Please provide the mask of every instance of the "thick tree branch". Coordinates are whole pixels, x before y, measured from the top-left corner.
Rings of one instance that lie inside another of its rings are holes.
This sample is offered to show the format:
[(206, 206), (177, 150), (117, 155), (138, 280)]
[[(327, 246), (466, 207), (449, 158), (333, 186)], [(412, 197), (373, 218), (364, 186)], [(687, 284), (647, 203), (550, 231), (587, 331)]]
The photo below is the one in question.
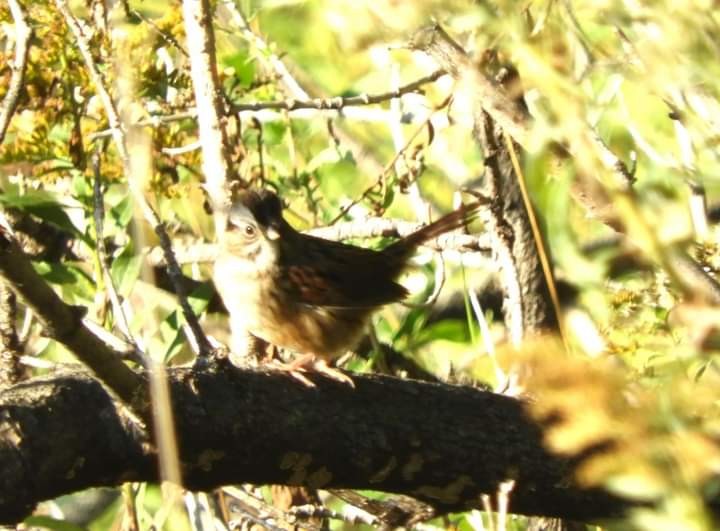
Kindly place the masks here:
[(20, 363), (20, 359), (22, 355), (22, 346), (19, 340), (16, 328), (17, 302), (14, 292), (8, 287), (6, 283), (0, 281), (0, 386), (4, 387), (17, 382), (21, 379), (23, 371)]
[[(313, 375), (317, 388), (308, 388), (282, 373), (241, 370), (229, 367), (219, 372), (177, 369), (168, 371), (185, 485), (191, 489), (206, 489), (232, 483), (304, 485), (315, 488), (362, 488), (407, 494), (430, 504), (439, 513), (481, 507), (480, 493), (494, 494), (502, 481), (515, 479), (510, 510), (517, 513), (552, 515), (584, 520), (615, 515), (626, 507), (624, 503), (598, 490), (579, 490), (570, 479), (574, 463), (549, 454), (542, 446), (542, 429), (528, 417), (520, 401), (467, 387), (425, 383), (378, 376), (354, 376), (355, 389)], [(13, 523), (27, 514), (38, 501), (91, 486), (117, 485), (125, 481), (154, 481), (159, 478), (153, 449), (96, 381), (78, 373), (34, 380), (0, 391), (0, 523)]]
[(103, 342), (86, 327), (82, 321), (84, 311), (80, 308), (66, 305), (34, 269), (15, 242), (8, 238), (0, 229), (0, 279), (19, 295), (38, 317), (45, 327), (46, 333), (69, 349), (124, 401), (130, 405), (137, 405), (138, 413), (142, 409), (144, 380), (122, 362), (123, 353), (114, 350)]
[[(485, 181), (482, 189), (485, 196), (493, 198), (494, 204), (483, 216), (488, 228), (494, 254), (499, 264), (504, 295), (505, 320), (513, 343), (518, 344), (529, 334), (557, 330), (558, 320), (553, 308), (550, 286), (551, 276), (545, 277), (540, 258), (539, 247), (544, 243), (535, 240), (530, 219), (532, 205), (523, 201), (520, 183), (521, 178), (512, 162), (512, 150), (527, 144), (528, 130), (528, 115), (521, 101), (508, 94), (502, 83), (494, 81), (474, 64), (464, 50), (437, 24), (417, 32), (410, 46), (426, 53), (465, 87), (471, 96), (470, 100), (475, 137), (483, 153), (485, 168)], [(505, 143), (505, 132), (518, 142), (511, 147)]]

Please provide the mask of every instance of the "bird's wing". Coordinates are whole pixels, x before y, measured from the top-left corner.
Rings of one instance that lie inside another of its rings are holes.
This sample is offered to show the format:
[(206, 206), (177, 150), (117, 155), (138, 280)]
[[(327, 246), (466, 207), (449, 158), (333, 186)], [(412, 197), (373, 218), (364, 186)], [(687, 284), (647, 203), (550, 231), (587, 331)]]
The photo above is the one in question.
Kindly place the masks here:
[(286, 279), (286, 288), (295, 301), (314, 306), (341, 308), (361, 308), (376, 307), (403, 299), (409, 294), (404, 287), (395, 282), (396, 270), (387, 264), (387, 258), (377, 251), (325, 240), (307, 237), (303, 239), (303, 248), (294, 250), (292, 259), (281, 259), (284, 274), (279, 276)]

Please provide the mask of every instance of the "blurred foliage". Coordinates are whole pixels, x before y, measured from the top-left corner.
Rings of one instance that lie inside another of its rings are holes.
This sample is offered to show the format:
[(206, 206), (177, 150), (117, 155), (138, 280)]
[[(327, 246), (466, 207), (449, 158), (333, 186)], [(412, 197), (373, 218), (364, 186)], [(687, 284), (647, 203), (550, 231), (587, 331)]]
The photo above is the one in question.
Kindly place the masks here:
[[(459, 313), (395, 306), (381, 310), (373, 322), (375, 337), (441, 377), (491, 383), (496, 389), (531, 395), (533, 414), (552, 423), (547, 444), (569, 454), (604, 448), (583, 466), (579, 480), (656, 504), (605, 526), (609, 529), (714, 529), (709, 504), (718, 498), (718, 347), (718, 309), (700, 300), (688, 300), (650, 255), (635, 226), (638, 218), (661, 247), (686, 249), (714, 276), (720, 266), (720, 228), (698, 235), (690, 221), (690, 183), (704, 187), (713, 206), (720, 195), (717, 141), (720, 137), (720, 12), (715, 1), (552, 0), (524, 2), (291, 0), (235, 1), (266, 48), (247, 36), (218, 1), (215, 24), (221, 85), (228, 103), (275, 101), (290, 97), (268, 59), (275, 53), (312, 97), (382, 93), (433, 71), (428, 59), (403, 47), (414, 30), (432, 20), (440, 21), (476, 59), (490, 46), (518, 69), (535, 124), (524, 167), (559, 277), (573, 289), (566, 305), (571, 354), (550, 339), (535, 341), (519, 352), (502, 347), (503, 330), (496, 308), (484, 308), (491, 336), (482, 338), (475, 316), (461, 300)], [(37, 261), (36, 268), (68, 302), (88, 307), (88, 315), (111, 329), (117, 326), (100, 267), (106, 262), (132, 330), (155, 358), (174, 363), (190, 359), (174, 297), (161, 289), (143, 259), (142, 243), (154, 244), (153, 232), (134, 212), (126, 177), (109, 136), (106, 114), (76, 46), (52, 1), (23, 2), (34, 33), (18, 108), (0, 150), (0, 205), (34, 216), (71, 236), (73, 256), (63, 261)], [(439, 212), (451, 208), (452, 192), (479, 179), (483, 162), (469, 130), (468, 109), (460, 101), (441, 107), (454, 86), (444, 78), (417, 93), (332, 120), (332, 127), (320, 113), (263, 112), (228, 121), (234, 167), (242, 180), (278, 189), (287, 204), (289, 221), (301, 229), (330, 222), (348, 205), (347, 220), (372, 214), (407, 218), (421, 215), (412, 197), (422, 197)], [(185, 113), (194, 105), (180, 4), (147, 0), (118, 3), (109, 19), (129, 37), (118, 42), (92, 18), (98, 2), (73, 2), (74, 13), (85, 21), (95, 59), (112, 96), (119, 100), (116, 56), (131, 57), (140, 105), (132, 109), (151, 135), (155, 170), (146, 190), (176, 241), (212, 240), (213, 233), (204, 202), (199, 149), (175, 150), (197, 141), (196, 121)], [(618, 242), (613, 231), (587, 213), (571, 196), (579, 182), (603, 183), (612, 199), (612, 176), (584, 140), (591, 129), (625, 162), (637, 161), (633, 218), (623, 209), (616, 213), (631, 238)], [(489, 284), (486, 264), (466, 256), (462, 273), (457, 257), (448, 256), (448, 277), (436, 308), (451, 308), (451, 292)], [(185, 519), (155, 500), (157, 490), (142, 487), (133, 495), (143, 524), (178, 529), (188, 526)], [(5, 3), (0, 8), (0, 98), (7, 90), (13, 53), (13, 22)], [(98, 252), (90, 155), (101, 153), (106, 257)], [(191, 303), (209, 331), (223, 338), (224, 319), (207, 313), (212, 293), (207, 283), (195, 291)], [(31, 325), (26, 354), (56, 362), (72, 359)], [(405, 281), (419, 301), (434, 291), (433, 266), (424, 258)], [(428, 523), (427, 528), (485, 529), (493, 525), (487, 514), (471, 513)], [(187, 264), (184, 273), (203, 283), (210, 277), (208, 264)], [(554, 141), (569, 146), (573, 161), (560, 166), (550, 147)], [(102, 522), (119, 522), (127, 512), (128, 503), (113, 505)], [(379, 352), (367, 361), (351, 360), (354, 370), (376, 370)], [(524, 519), (508, 518), (508, 529), (524, 529)], [(487, 341), (501, 346), (495, 358), (486, 352)], [(419, 131), (409, 147), (392, 165), (394, 155)], [(157, 515), (174, 513), (172, 524)], [(49, 520), (34, 524), (61, 529)]]

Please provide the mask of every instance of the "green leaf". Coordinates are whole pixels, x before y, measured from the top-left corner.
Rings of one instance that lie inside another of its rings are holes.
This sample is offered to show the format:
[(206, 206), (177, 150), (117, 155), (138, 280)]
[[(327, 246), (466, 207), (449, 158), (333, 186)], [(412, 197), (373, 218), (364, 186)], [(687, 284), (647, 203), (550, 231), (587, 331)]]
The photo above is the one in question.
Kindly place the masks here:
[(284, 137), (287, 129), (287, 124), (283, 122), (278, 121), (274, 122), (268, 122), (263, 124), (263, 140), (266, 145), (269, 146), (277, 145), (283, 142)]
[(142, 266), (142, 256), (131, 251), (130, 246), (127, 246), (119, 256), (113, 261), (110, 271), (114, 286), (119, 294), (126, 298), (130, 294), (135, 283), (139, 277)]
[(91, 182), (84, 174), (76, 174), (72, 180), (72, 184), (73, 196), (81, 200), (86, 203), (93, 198), (93, 187)]
[(61, 531), (84, 531), (85, 528), (82, 527), (67, 521), (57, 519), (49, 516), (39, 515), (34, 515), (24, 519), (24, 524), (32, 528), (37, 527)]
[(390, 207), (394, 199), (395, 195), (395, 191), (394, 187), (388, 186), (385, 190), (385, 194), (382, 201), (382, 206), (385, 210)]
[(330, 162), (321, 165), (317, 167), (318, 180), (324, 197), (357, 197), (367, 185), (367, 181), (361, 176), (355, 161), (350, 157), (346, 156), (334, 162)]
[(413, 336), (417, 330), (418, 330), (422, 327), (426, 320), (426, 310), (419, 308), (411, 310), (406, 316), (400, 327), (398, 329), (393, 338), (393, 345), (405, 336)]
[(249, 87), (255, 78), (256, 64), (245, 52), (241, 52), (232, 55), (223, 57), (221, 60), (222, 65), (233, 69), (235, 77), (243, 87)]
[(210, 283), (204, 283), (197, 287), (188, 297), (188, 302), (196, 315), (199, 315), (206, 310), (213, 295), (214, 291)]
[(30, 190), (20, 195), (16, 187), (3, 194), (0, 194), (0, 203), (6, 207), (15, 208), (33, 215), (51, 224), (56, 227), (81, 239), (87, 243), (85, 235), (74, 225), (56, 197), (48, 192), (37, 190)]
[[(167, 361), (176, 356), (186, 341), (182, 327), (182, 325), (185, 321), (180, 308), (170, 313), (166, 318), (161, 325), (162, 331), (171, 335), (163, 360)], [(199, 315), (206, 310), (214, 291), (209, 282), (197, 287), (188, 297), (188, 302), (194, 314)]]
[(60, 286), (63, 298), (70, 304), (83, 304), (90, 305), (93, 301), (96, 285), (94, 281), (79, 267), (72, 264), (64, 263), (34, 262), (33, 266), (40, 276), (48, 282), (55, 285)]
[(116, 205), (110, 209), (109, 213), (118, 226), (124, 228), (128, 226), (133, 216), (133, 204), (130, 196), (128, 195)]
[(160, 328), (163, 338), (169, 335), (170, 337), (166, 344), (167, 346), (163, 359), (166, 363), (178, 354), (184, 343), (184, 337), (181, 329), (180, 312), (179, 310), (173, 310), (165, 319), (161, 324)]
[(468, 342), (470, 338), (468, 329), (466, 323), (455, 319), (446, 319), (430, 324), (417, 333), (413, 339), (413, 344), (416, 348), (432, 341), (443, 340), (459, 343)]

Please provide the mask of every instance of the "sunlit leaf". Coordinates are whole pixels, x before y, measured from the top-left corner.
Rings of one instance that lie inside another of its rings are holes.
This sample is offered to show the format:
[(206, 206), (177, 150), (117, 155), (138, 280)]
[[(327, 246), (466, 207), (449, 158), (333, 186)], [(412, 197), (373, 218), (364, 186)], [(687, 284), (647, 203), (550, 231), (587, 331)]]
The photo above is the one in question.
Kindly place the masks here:
[(116, 289), (119, 294), (126, 297), (130, 294), (135, 283), (139, 277), (140, 272), (142, 268), (143, 256), (132, 252), (131, 248), (127, 247), (113, 262), (111, 266), (111, 276)]
[(24, 193), (20, 194), (16, 188), (11, 188), (6, 192), (0, 195), (0, 203), (6, 207), (16, 208), (33, 215), (79, 238), (85, 238), (81, 232), (73, 223), (56, 197), (52, 194), (44, 191), (34, 190), (29, 190)]
[(67, 521), (54, 518), (50, 516), (38, 515), (34, 515), (25, 519), (24, 523), (29, 526), (37, 527), (45, 529), (50, 529), (56, 531), (84, 531), (85, 528)]
[(240, 85), (244, 87), (249, 87), (253, 81), (255, 76), (256, 64), (246, 53), (241, 52), (239, 53), (222, 58), (222, 63), (233, 70), (235, 79), (239, 81)]
[[(180, 308), (171, 312), (166, 318), (161, 325), (170, 336), (167, 342), (167, 346), (164, 357), (166, 361), (172, 359), (179, 351), (186, 341), (185, 334), (182, 326), (185, 322)], [(199, 315), (205, 311), (214, 292), (210, 284), (206, 283), (199, 286), (192, 292), (188, 298), (188, 302), (195, 315)]]
[(37, 272), (47, 281), (60, 287), (65, 301), (72, 304), (79, 304), (88, 305), (93, 302), (96, 286), (90, 277), (78, 266), (68, 263), (33, 262), (33, 264)]
[(129, 195), (108, 211), (119, 227), (127, 227), (133, 216), (133, 204)]

